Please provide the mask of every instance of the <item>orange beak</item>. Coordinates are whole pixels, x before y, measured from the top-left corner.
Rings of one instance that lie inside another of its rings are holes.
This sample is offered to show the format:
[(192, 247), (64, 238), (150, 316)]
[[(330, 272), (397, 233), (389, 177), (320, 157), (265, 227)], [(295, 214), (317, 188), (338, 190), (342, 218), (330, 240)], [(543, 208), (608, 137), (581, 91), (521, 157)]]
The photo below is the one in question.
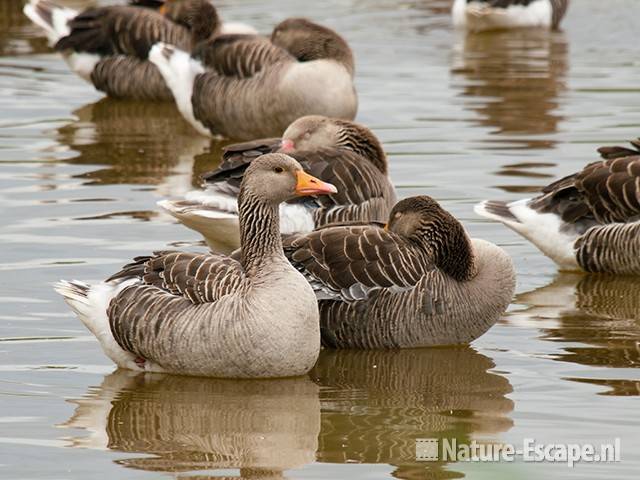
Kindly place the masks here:
[(165, 15), (167, 11), (167, 7), (166, 3), (159, 7), (158, 12), (163, 15)]
[(383, 228), (385, 231), (389, 231), (388, 224), (389, 223), (385, 223), (385, 224)]
[(297, 182), (295, 191), (297, 196), (303, 196), (321, 194), (327, 194), (336, 193), (337, 191), (336, 187), (329, 183), (324, 182), (312, 176), (301, 170), (297, 172)]

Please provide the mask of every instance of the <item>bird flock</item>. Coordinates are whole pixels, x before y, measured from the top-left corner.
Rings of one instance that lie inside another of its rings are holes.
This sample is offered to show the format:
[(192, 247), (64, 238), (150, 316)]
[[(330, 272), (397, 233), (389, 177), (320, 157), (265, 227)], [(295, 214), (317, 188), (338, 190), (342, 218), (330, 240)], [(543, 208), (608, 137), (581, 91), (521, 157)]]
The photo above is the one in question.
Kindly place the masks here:
[[(305, 18), (289, 18), (277, 24), (269, 35), (260, 35), (251, 26), (223, 21), (210, 0), (132, 0), (126, 5), (105, 6), (76, 11), (45, 0), (29, 0), (23, 12), (44, 31), (52, 48), (59, 52), (74, 72), (110, 97), (156, 102), (171, 101), (199, 134), (243, 141), (226, 147), (219, 167), (203, 176), (203, 186), (182, 198), (162, 200), (158, 205), (189, 228), (201, 233), (211, 252), (160, 251), (138, 257), (103, 282), (91, 285), (78, 281), (60, 281), (55, 287), (116, 365), (132, 370), (234, 378), (262, 378), (304, 375), (314, 366), (321, 348), (388, 349), (467, 344), (485, 333), (509, 307), (517, 278), (512, 261), (503, 249), (485, 240), (470, 238), (461, 223), (428, 195), (397, 199), (383, 146), (370, 129), (354, 121), (358, 109), (353, 52), (341, 34)], [(535, 197), (510, 203), (489, 199), (474, 207), (477, 214), (502, 223), (534, 244), (563, 270), (630, 275), (640, 275), (640, 140), (629, 147), (601, 147), (599, 159), (575, 173), (548, 185)], [(470, 34), (483, 31), (528, 28), (558, 29), (569, 0), (454, 0), (452, 7), (452, 23)], [(223, 247), (232, 254), (217, 253)]]

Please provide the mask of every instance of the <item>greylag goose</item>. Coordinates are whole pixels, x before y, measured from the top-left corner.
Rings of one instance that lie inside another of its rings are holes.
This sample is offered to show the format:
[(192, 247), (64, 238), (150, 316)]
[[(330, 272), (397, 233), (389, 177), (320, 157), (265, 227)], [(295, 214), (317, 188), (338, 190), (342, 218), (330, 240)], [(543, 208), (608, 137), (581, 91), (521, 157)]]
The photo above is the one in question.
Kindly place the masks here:
[(557, 29), (568, 7), (569, 0), (455, 0), (452, 9), (452, 14), (454, 26), (476, 32), (494, 30), (540, 27), (540, 28)]
[(225, 245), (238, 247), (237, 204), (240, 183), (244, 172), (251, 162), (261, 154), (279, 151), (284, 152), (298, 160), (307, 172), (337, 186), (338, 193), (313, 199), (298, 199), (283, 203), (280, 207), (280, 225), (282, 233), (309, 232), (318, 227), (334, 222), (357, 221), (385, 221), (396, 200), (395, 190), (388, 176), (387, 158), (379, 141), (368, 128), (353, 122), (319, 116), (306, 116), (295, 121), (287, 129), (282, 138), (266, 139), (228, 146), (225, 150), (222, 164), (215, 170), (204, 176), (206, 189), (189, 192), (184, 200), (158, 202), (161, 206), (186, 226), (202, 234), (211, 248), (215, 250)]
[(153, 44), (160, 41), (169, 42), (189, 51), (198, 43), (227, 31), (224, 25), (221, 26), (215, 7), (207, 0), (168, 0), (161, 11), (129, 5), (90, 7), (81, 12), (58, 6), (46, 0), (32, 0), (24, 6), (24, 12), (33, 22), (44, 30), (52, 46), (61, 53), (73, 71), (85, 80), (93, 84), (95, 88), (113, 97), (143, 100), (172, 100), (172, 95), (155, 66), (148, 61), (148, 53)]
[(481, 335), (495, 323), (510, 303), (515, 287), (515, 273), (511, 258), (500, 248), (483, 240), (469, 238), (461, 224), (429, 196), (417, 196), (400, 201), (392, 209), (387, 226), (371, 224), (328, 226), (308, 234), (285, 237), (284, 246), (286, 257), (309, 281), (316, 292), (319, 302), (322, 342), (327, 347), (368, 349), (391, 348), (407, 348), (468, 343)]
[(598, 150), (603, 159), (589, 164), (580, 171), (552, 183), (544, 188), (539, 196), (508, 203), (501, 201), (486, 201), (476, 206), (476, 213), (487, 218), (497, 220), (526, 238), (557, 264), (561, 270), (576, 270), (636, 275), (640, 274), (640, 149), (640, 141), (634, 141), (632, 149), (621, 147), (603, 147)]
[(281, 22), (272, 32), (271, 39), (248, 35), (224, 35), (200, 44), (191, 55), (178, 46), (159, 43), (152, 48), (148, 58), (158, 67), (174, 96), (178, 109), (200, 134), (247, 140), (264, 137), (280, 136), (290, 123), (302, 116), (314, 114), (350, 120), (355, 117), (357, 109), (357, 97), (353, 83), (354, 61), (352, 52), (346, 41), (334, 31), (305, 19), (293, 18)]
[(303, 375), (315, 364), (320, 346), (317, 303), (313, 290), (301, 275), (289, 263), (283, 253), (279, 229), (278, 204), (293, 196), (334, 193), (336, 188), (305, 173), (298, 162), (283, 154), (264, 155), (248, 168), (241, 187), (239, 206), (242, 253), (240, 261), (221, 255), (180, 252), (158, 252), (151, 256), (140, 257), (104, 282), (92, 286), (79, 282), (60, 282), (55, 287), (85, 325), (98, 339), (106, 355), (120, 367), (128, 369), (202, 376), (245, 378), (281, 377)]

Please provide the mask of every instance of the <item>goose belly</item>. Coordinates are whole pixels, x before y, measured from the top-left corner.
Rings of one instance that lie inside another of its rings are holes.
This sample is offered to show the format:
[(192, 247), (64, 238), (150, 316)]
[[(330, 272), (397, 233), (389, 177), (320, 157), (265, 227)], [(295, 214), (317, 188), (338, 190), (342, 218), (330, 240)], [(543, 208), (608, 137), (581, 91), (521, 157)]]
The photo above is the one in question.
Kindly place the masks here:
[(514, 4), (504, 8), (491, 7), (486, 2), (478, 1), (456, 0), (452, 12), (454, 26), (463, 27), (471, 31), (483, 31), (518, 28), (541, 27), (550, 28), (552, 24), (553, 8), (550, 0), (535, 0), (527, 5)]

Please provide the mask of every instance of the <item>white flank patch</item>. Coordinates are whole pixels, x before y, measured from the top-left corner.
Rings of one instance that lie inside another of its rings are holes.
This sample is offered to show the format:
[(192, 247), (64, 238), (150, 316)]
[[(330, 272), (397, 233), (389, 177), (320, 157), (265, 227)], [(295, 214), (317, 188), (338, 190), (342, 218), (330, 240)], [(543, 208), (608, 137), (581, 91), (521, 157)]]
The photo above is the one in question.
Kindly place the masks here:
[(253, 27), (249, 25), (243, 23), (237, 22), (224, 22), (220, 30), (221, 34), (243, 34), (254, 35), (258, 34), (257, 30)]
[(64, 57), (72, 71), (91, 84), (91, 74), (96, 65), (101, 59), (100, 55), (88, 53), (71, 52), (64, 56)]
[[(211, 136), (211, 132), (199, 121), (194, 117), (192, 101), (193, 88), (195, 77), (205, 71), (201, 63), (194, 59), (186, 52), (176, 48), (176, 47), (159, 42), (152, 47), (149, 53), (149, 60), (157, 66), (175, 99), (177, 107), (186, 120), (202, 135)], [(165, 48), (171, 51), (166, 57), (165, 55)]]
[(299, 233), (305, 233), (313, 231), (315, 227), (312, 211), (303, 205), (297, 204), (281, 204), (279, 209), (280, 215), (280, 230), (282, 234)]
[(574, 244), (579, 235), (562, 232), (563, 222), (558, 215), (551, 213), (542, 214), (532, 209), (528, 205), (530, 199), (524, 199), (508, 204), (509, 210), (520, 222), (512, 221), (487, 211), (482, 203), (475, 206), (473, 211), (482, 216), (499, 221), (526, 238), (556, 263), (559, 267), (570, 270), (579, 270), (575, 255)]
[(511, 5), (506, 8), (493, 8), (482, 2), (472, 2), (468, 3), (464, 0), (456, 0), (452, 9), (453, 24), (457, 27), (462, 27), (475, 32), (491, 30), (536, 27), (551, 28), (553, 9), (550, 0), (537, 0), (527, 5)]

